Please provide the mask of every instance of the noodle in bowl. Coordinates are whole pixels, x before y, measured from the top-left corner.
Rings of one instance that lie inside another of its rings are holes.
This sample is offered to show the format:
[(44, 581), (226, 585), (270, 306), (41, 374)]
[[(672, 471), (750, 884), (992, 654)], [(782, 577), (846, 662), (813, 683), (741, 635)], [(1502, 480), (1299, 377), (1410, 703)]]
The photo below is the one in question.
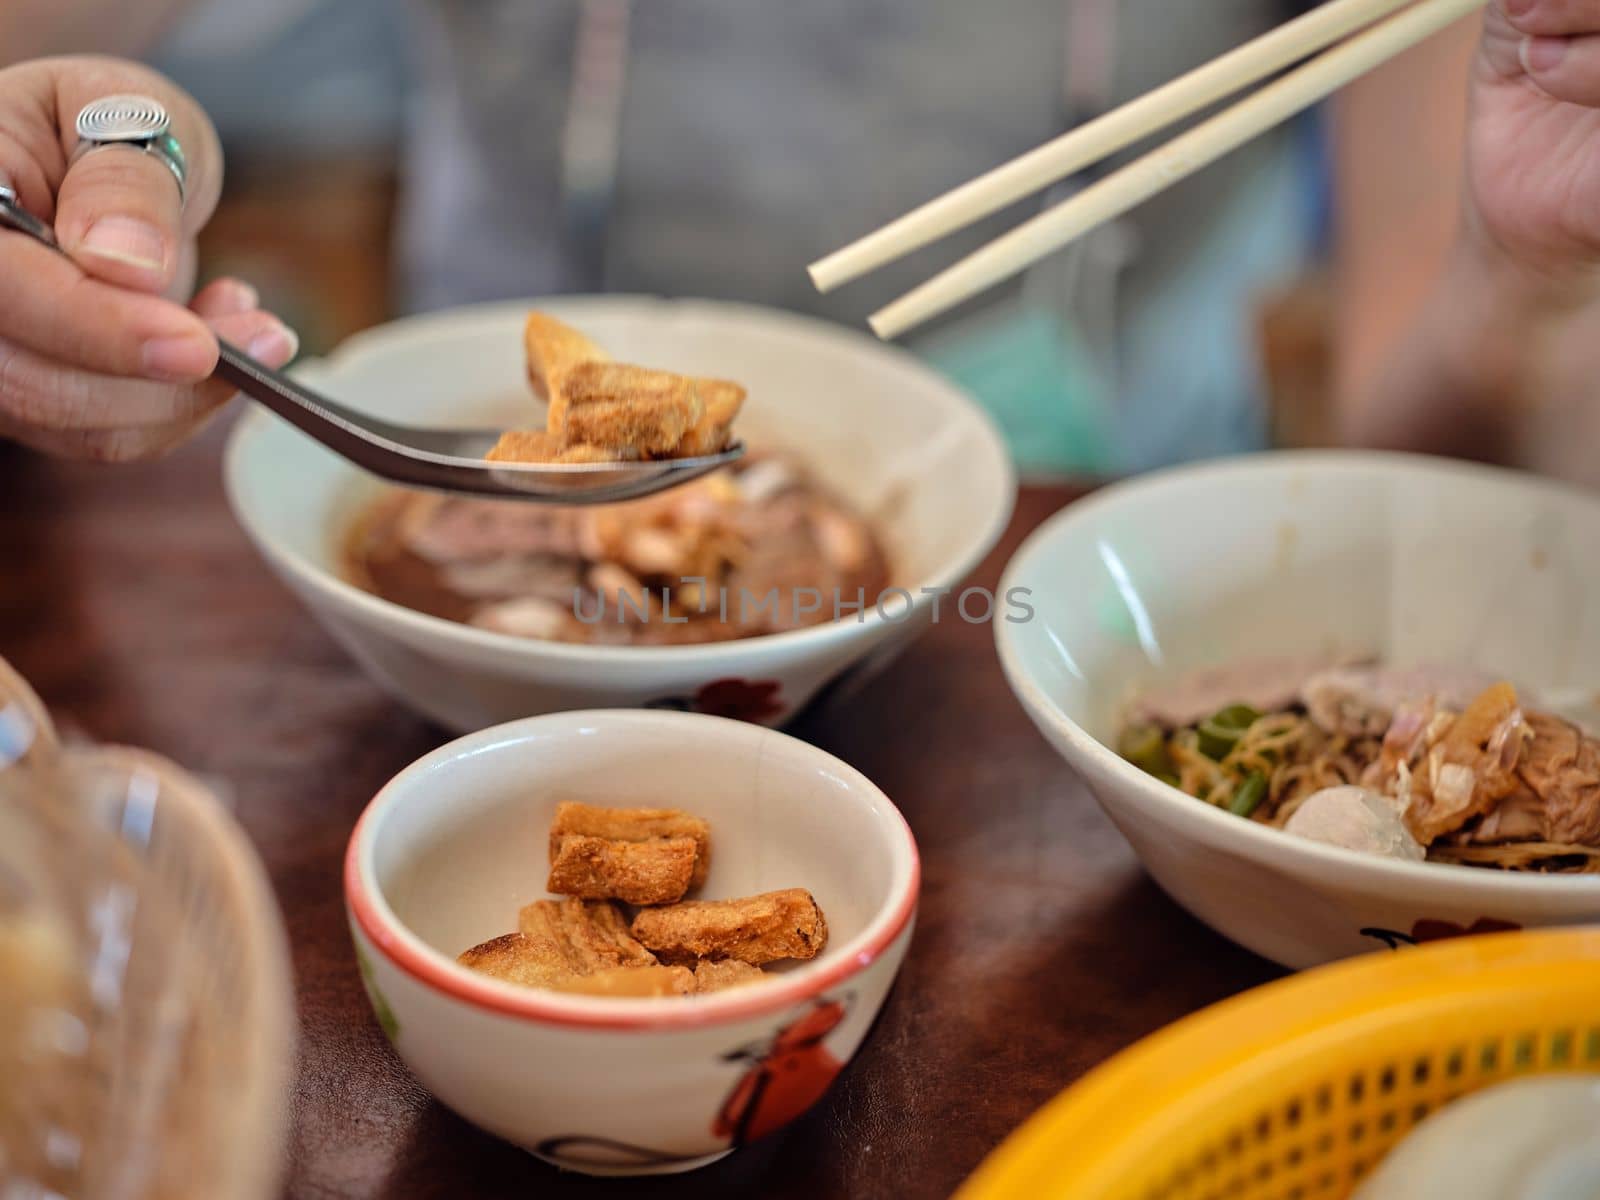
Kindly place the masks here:
[[(1303, 967), (1356, 953), (1485, 929), (1600, 921), (1600, 875), (1535, 873), (1378, 857), (1297, 837), (1204, 800), (1208, 766), (1191, 758), (1176, 763), (1188, 795), (1123, 758), (1115, 747), (1136, 698), (1201, 669), (1245, 659), (1375, 660), (1393, 664), (1450, 663), (1527, 687), (1547, 706), (1593, 731), (1600, 657), (1600, 498), (1520, 474), (1411, 456), (1344, 452), (1264, 454), (1164, 472), (1107, 489), (1054, 517), (1031, 536), (1011, 562), (1001, 588), (1029, 588), (1034, 620), (995, 625), (998, 648), (1009, 682), (1031, 718), (1081, 776), (1159, 884), (1183, 906), (1228, 937), (1286, 966)], [(1332, 744), (1307, 764), (1317, 786), (1353, 781), (1373, 747)], [(1252, 731), (1258, 751), (1306, 733), (1293, 713)], [(1298, 803), (1312, 790), (1277, 772), (1273, 791)], [(1269, 754), (1260, 765), (1276, 769), (1283, 756)]]

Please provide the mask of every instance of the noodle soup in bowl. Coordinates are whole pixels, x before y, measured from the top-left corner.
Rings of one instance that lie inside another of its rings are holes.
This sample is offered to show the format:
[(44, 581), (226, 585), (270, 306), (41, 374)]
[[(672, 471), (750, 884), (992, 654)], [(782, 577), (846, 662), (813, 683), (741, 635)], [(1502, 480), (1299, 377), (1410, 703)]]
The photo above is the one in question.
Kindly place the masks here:
[[(1065, 510), (1033, 534), (1009, 565), (1001, 589), (1029, 588), (1034, 620), (995, 625), (999, 652), (1009, 682), (1029, 716), (1083, 779), (1158, 883), (1186, 909), (1230, 938), (1283, 965), (1299, 968), (1362, 952), (1485, 930), (1600, 922), (1600, 877), (1593, 857), (1543, 858), (1523, 851), (1480, 855), (1480, 866), (1434, 860), (1472, 858), (1453, 846), (1489, 818), (1476, 816), (1428, 847), (1429, 862), (1355, 849), (1287, 832), (1213, 769), (1181, 763), (1167, 781), (1123, 758), (1125, 732), (1141, 705), (1189, 680), (1192, 698), (1221, 710), (1241, 696), (1192, 690), (1197, 674), (1251, 661), (1309, 675), (1294, 664), (1367, 662), (1516, 684), (1522, 710), (1548, 727), (1600, 729), (1600, 498), (1522, 474), (1408, 456), (1345, 452), (1266, 454), (1164, 472), (1107, 489)], [(1351, 752), (1340, 742), (1313, 765), (1332, 784), (1371, 765), (1387, 730)], [(1567, 800), (1600, 806), (1600, 788), (1587, 790), (1593, 760), (1585, 757)], [(1442, 741), (1461, 703), (1440, 693), (1433, 708)], [(1395, 777), (1379, 765), (1366, 778), (1370, 796)], [(1493, 861), (1566, 870), (1503, 869)], [(1413, 791), (1408, 804), (1429, 802), (1426, 792)]]
[[(586, 708), (659, 706), (781, 725), (824, 688), (883, 665), (933, 619), (936, 594), (958, 586), (998, 539), (1010, 515), (1016, 484), (1000, 434), (974, 401), (908, 354), (857, 332), (786, 313), (705, 301), (599, 296), (491, 305), (399, 321), (355, 337), (327, 360), (299, 368), (308, 382), (354, 407), (420, 426), (527, 428), (543, 424), (544, 408), (530, 391), (522, 331), (530, 309), (541, 309), (580, 330), (619, 359), (677, 372), (739, 381), (750, 394), (732, 429), (752, 452), (786, 454), (818, 487), (868, 524), (885, 559), (890, 592), (881, 607), (844, 590), (836, 621), (704, 644), (591, 644), (524, 636), (445, 618), (358, 586), (347, 554), (353, 531), (391, 490), (263, 411), (246, 414), (227, 448), (226, 483), (235, 514), (270, 566), (378, 682), (409, 706), (452, 730), (471, 731), (523, 716)], [(573, 603), (565, 616), (613, 621), (624, 610)], [(744, 600), (737, 592), (727, 602), (732, 613)], [(658, 602), (650, 619), (664, 622)]]

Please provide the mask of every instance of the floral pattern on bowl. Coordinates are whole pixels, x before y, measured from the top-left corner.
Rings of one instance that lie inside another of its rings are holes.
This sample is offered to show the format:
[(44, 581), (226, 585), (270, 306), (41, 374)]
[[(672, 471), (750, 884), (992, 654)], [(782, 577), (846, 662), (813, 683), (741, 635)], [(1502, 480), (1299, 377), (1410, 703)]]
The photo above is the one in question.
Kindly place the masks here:
[(781, 698), (782, 684), (778, 681), (767, 680), (753, 681), (730, 677), (712, 681), (702, 686), (690, 697), (667, 697), (645, 704), (646, 708), (693, 712), (762, 724), (775, 724), (789, 711)]

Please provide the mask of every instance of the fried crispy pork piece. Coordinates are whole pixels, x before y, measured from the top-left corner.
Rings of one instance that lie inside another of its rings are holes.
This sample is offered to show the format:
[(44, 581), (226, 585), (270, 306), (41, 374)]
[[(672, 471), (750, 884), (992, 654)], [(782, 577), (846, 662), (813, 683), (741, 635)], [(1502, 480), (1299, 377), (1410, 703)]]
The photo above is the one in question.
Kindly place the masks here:
[(487, 462), (553, 462), (563, 447), (562, 439), (546, 430), (511, 430), (502, 434), (498, 441), (485, 457)]
[(609, 355), (582, 333), (549, 315), (536, 311), (530, 313), (525, 324), (524, 338), (529, 378), (534, 392), (549, 405), (548, 429), (559, 431), (562, 426), (558, 412), (563, 406), (563, 383), (568, 372), (583, 362), (609, 362)]
[(559, 982), (554, 986), (558, 991), (608, 997), (647, 997), (685, 995), (695, 992), (696, 975), (685, 966), (655, 966), (610, 968)]
[(734, 900), (685, 902), (641, 911), (634, 919), (632, 931), (635, 938), (665, 961), (678, 962), (702, 958), (733, 959), (756, 965), (787, 958), (810, 959), (826, 944), (827, 928), (824, 916), (811, 894), (804, 889), (792, 888)]
[(547, 430), (511, 430), (503, 434), (486, 456), (486, 461), (532, 463), (596, 463), (624, 461), (628, 457), (627, 452), (584, 443), (567, 443), (562, 437)]
[(458, 961), (468, 968), (507, 982), (530, 987), (551, 987), (572, 977), (564, 952), (554, 944), (540, 939), (530, 938), (521, 933), (510, 933), (473, 947), (458, 956)]
[(673, 451), (703, 416), (705, 406), (688, 378), (667, 372), (623, 364), (590, 361), (578, 365), (565, 372), (560, 413), (552, 405), (549, 427), (570, 441), (645, 453), (665, 454)]
[(656, 964), (656, 958), (631, 936), (627, 920), (610, 901), (588, 901), (568, 897), (560, 901), (535, 901), (519, 911), (519, 931), (526, 937), (556, 946), (564, 954), (568, 967), (578, 975), (615, 967), (648, 966)]
[(561, 837), (574, 834), (624, 842), (645, 842), (660, 838), (692, 837), (697, 845), (691, 887), (703, 885), (710, 864), (711, 850), (709, 822), (676, 809), (618, 808), (595, 806), (577, 802), (563, 802), (558, 804), (550, 833), (550, 857), (554, 863)]
[(518, 431), (504, 436), (489, 456), (492, 461), (557, 462), (599, 462), (636, 459), (649, 455), (683, 457), (716, 453), (727, 445), (732, 423), (747, 395), (737, 382), (707, 378), (694, 378), (613, 361), (601, 348), (577, 330), (544, 313), (531, 312), (527, 319), (524, 336), (529, 376), (534, 391), (547, 402), (546, 431)]
[(658, 965), (654, 955), (631, 936), (626, 918), (610, 901), (586, 901), (570, 897), (559, 901), (538, 901), (524, 907), (519, 914), (519, 931), (476, 946), (459, 956), (461, 964), (500, 979), (525, 986), (568, 989), (576, 980), (600, 973), (652, 969)]
[(683, 897), (693, 877), (697, 843), (693, 837), (658, 838), (647, 842), (631, 842), (570, 834), (561, 836), (555, 844), (547, 886), (551, 892), (591, 899), (617, 898), (638, 905), (673, 903)]
[(736, 959), (702, 960), (694, 968), (695, 990), (699, 993), (714, 992), (761, 982), (768, 978), (767, 974), (758, 967)]
[(747, 389), (742, 385), (732, 381), (708, 378), (696, 378), (692, 381), (705, 406), (705, 415), (716, 424), (728, 425), (735, 419), (747, 397)]
[(572, 464), (593, 463), (610, 463), (636, 460), (638, 455), (627, 448), (610, 448), (580, 442), (568, 445), (558, 453), (555, 462)]
[(704, 407), (703, 415), (686, 434), (675, 452), (679, 457), (691, 457), (718, 453), (727, 446), (733, 421), (747, 396), (746, 388), (734, 382), (714, 379), (695, 378), (691, 382)]

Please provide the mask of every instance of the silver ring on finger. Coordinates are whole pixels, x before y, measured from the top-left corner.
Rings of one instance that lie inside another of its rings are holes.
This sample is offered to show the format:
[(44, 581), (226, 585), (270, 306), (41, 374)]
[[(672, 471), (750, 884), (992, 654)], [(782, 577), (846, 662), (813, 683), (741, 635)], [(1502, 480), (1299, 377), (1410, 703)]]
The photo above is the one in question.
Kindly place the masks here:
[(185, 197), (188, 171), (187, 158), (179, 141), (171, 132), (171, 120), (166, 108), (158, 101), (148, 96), (128, 94), (107, 97), (87, 105), (76, 117), (76, 131), (80, 140), (71, 157), (73, 163), (92, 153), (111, 148), (132, 149), (155, 157), (169, 169), (177, 184), (181, 204)]

